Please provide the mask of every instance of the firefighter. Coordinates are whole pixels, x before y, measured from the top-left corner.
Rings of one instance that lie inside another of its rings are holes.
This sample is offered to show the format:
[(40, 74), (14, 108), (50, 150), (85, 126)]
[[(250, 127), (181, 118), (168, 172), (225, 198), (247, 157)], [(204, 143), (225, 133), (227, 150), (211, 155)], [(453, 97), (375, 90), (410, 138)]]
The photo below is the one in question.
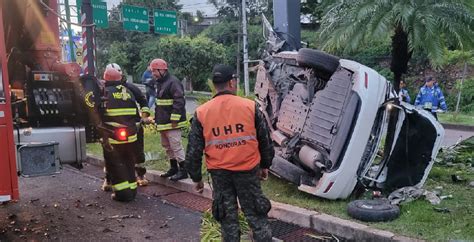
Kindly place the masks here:
[(140, 113), (136, 115), (136, 124), (138, 128), (136, 147), (137, 151), (136, 150), (137, 157), (135, 165), (136, 176), (137, 178), (137, 182), (139, 186), (147, 186), (149, 183), (145, 176), (146, 172), (145, 164), (144, 141), (144, 129), (142, 125), (149, 123), (150, 110), (148, 106), (148, 102), (145, 96), (138, 87), (131, 83), (125, 82), (122, 84), (131, 91), (135, 98), (136, 103), (140, 106)]
[(104, 95), (105, 103), (104, 107), (100, 110), (104, 127), (108, 131), (108, 137), (103, 137), (104, 141), (103, 150), (105, 162), (106, 176), (105, 186), (110, 182), (113, 191), (112, 198), (119, 201), (130, 201), (134, 199), (136, 195), (137, 182), (135, 174), (135, 165), (143, 154), (143, 150), (137, 142), (138, 138), (139, 128), (137, 125), (137, 117), (139, 113), (137, 106), (137, 102), (140, 98), (141, 106), (141, 116), (146, 119), (149, 115), (149, 111), (145, 99), (136, 87), (130, 84), (126, 84), (122, 82), (122, 72), (120, 68), (117, 64), (113, 63), (107, 66), (103, 77), (105, 81), (104, 86)]
[(265, 119), (255, 102), (235, 95), (237, 91), (237, 81), (232, 67), (223, 65), (216, 65), (213, 70), (213, 84), (217, 92), (212, 100), (197, 108), (191, 123), (191, 127), (187, 149), (185, 166), (195, 184), (196, 191), (202, 192), (203, 186), (201, 170), (202, 156), (204, 150), (206, 161), (206, 166), (212, 178), (213, 196), (212, 213), (215, 219), (220, 222), (223, 241), (240, 241), (240, 234), (237, 198), (242, 209), (252, 230), (253, 238), (257, 241), (271, 241), (272, 237), (267, 215), (271, 207), (270, 201), (263, 194), (260, 185), (260, 179), (266, 180), (268, 176), (268, 170), (271, 165), (274, 155), (274, 151)]
[(161, 143), (166, 151), (170, 164), (170, 169), (165, 173), (160, 176), (165, 177), (170, 177), (170, 179), (175, 181), (187, 178), (188, 176), (184, 168), (183, 162), (185, 158), (184, 150), (181, 141), (181, 129), (187, 125), (185, 106), (184, 89), (180, 81), (174, 76), (169, 73), (167, 63), (162, 59), (153, 59), (149, 66), (152, 73), (156, 81), (156, 88), (155, 117), (156, 127), (161, 136)]

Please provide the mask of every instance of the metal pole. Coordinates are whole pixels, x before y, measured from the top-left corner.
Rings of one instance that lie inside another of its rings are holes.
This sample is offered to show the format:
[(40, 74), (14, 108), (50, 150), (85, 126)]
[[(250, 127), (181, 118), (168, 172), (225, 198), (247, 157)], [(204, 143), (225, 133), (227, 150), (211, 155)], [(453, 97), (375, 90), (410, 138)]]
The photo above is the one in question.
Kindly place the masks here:
[(69, 52), (70, 56), (71, 62), (75, 62), (76, 61), (74, 51), (74, 46), (73, 42), (72, 35), (71, 21), (69, 0), (64, 0), (65, 6), (66, 17), (67, 23), (67, 29), (69, 41), (68, 41), (70, 53)]
[(94, 59), (95, 54), (94, 52), (95, 48), (94, 39), (93, 18), (93, 14), (91, 0), (83, 0), (81, 9), (82, 13), (81, 18), (81, 24), (83, 25), (83, 34), (82, 32), (83, 42), (84, 62), (83, 66), (85, 74), (95, 75), (95, 63)]
[(246, 0), (242, 0), (242, 15), (243, 35), (243, 52), (244, 72), (244, 78), (245, 96), (249, 96), (249, 83), (248, 62), (248, 53), (247, 32), (247, 28), (246, 7)]
[[(240, 68), (241, 70), (240, 58), (241, 34), (241, 28), (240, 23), (238, 26), (238, 32), (237, 36), (238, 42), (237, 40), (236, 56), (237, 70), (236, 70), (239, 83), (239, 85), (241, 80), (240, 75)], [(242, 22), (241, 21), (242, 17), (241, 11), (239, 11), (239, 19), (238, 23)]]
[(461, 95), (462, 88), (466, 73), (467, 69), (467, 63), (468, 62), (464, 61), (464, 68), (462, 77), (460, 85), (460, 87), (457, 98), (456, 111), (454, 112), (458, 113), (459, 111), (459, 107), (460, 103)]
[(287, 41), (286, 42), (281, 49), (286, 50), (292, 51), (300, 49), (301, 45), (301, 25), (300, 21), (301, 3), (299, 0), (273, 0), (274, 27), (274, 29), (278, 34), (282, 38)]
[(184, 22), (183, 24), (184, 20), (185, 19), (182, 19), (179, 21), (180, 25), (180, 30), (181, 38), (185, 37), (184, 36)]

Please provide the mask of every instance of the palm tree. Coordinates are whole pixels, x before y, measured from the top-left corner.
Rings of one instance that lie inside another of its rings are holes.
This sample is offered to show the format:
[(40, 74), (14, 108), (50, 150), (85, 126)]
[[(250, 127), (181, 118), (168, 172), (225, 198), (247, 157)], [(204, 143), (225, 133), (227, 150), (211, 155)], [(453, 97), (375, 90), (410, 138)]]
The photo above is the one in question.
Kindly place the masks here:
[(394, 85), (397, 90), (402, 76), (407, 70), (408, 62), (415, 51), (422, 51), (427, 54), (431, 64), (436, 68), (440, 65), (444, 48), (449, 44), (454, 44), (456, 48), (467, 49), (474, 47), (474, 10), (473, 0), (341, 0), (329, 7), (323, 18), (320, 35), (323, 50), (341, 50), (348, 52), (355, 50), (360, 46), (370, 40), (382, 40), (391, 37), (392, 53), (391, 70), (394, 74)]

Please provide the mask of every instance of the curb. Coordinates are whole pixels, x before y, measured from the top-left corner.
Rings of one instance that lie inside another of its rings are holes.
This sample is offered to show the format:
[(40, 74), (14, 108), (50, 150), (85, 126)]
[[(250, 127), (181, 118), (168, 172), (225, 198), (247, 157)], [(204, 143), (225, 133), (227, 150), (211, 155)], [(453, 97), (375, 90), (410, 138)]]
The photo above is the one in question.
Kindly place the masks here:
[(441, 123), (444, 128), (447, 129), (451, 129), (463, 131), (474, 132), (474, 126), (464, 125), (457, 124)]
[[(272, 208), (267, 216), (306, 228), (314, 229), (319, 232), (333, 234), (348, 240), (365, 241), (423, 241), (412, 238), (398, 235), (391, 232), (372, 228), (366, 225), (336, 217), (326, 214), (290, 205), (272, 201)], [(147, 177), (150, 181), (210, 199), (212, 199), (212, 190), (206, 182), (203, 193), (198, 193), (194, 191), (194, 184), (191, 179), (186, 179), (176, 182), (170, 181), (169, 179), (160, 177), (161, 172), (150, 170), (147, 173)], [(99, 166), (103, 166), (103, 160), (97, 157), (87, 155), (87, 162), (93, 165)]]

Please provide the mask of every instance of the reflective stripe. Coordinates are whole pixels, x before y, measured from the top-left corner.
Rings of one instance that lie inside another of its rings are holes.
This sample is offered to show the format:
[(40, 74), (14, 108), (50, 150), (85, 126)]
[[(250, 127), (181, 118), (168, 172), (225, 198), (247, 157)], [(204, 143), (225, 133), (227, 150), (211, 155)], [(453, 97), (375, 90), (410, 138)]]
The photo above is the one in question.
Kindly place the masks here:
[(110, 138), (109, 139), (109, 143), (112, 144), (122, 144), (131, 143), (137, 141), (137, 134), (134, 135), (130, 136), (129, 136), (127, 141), (118, 141), (114, 139)]
[(126, 189), (130, 189), (133, 190), (137, 188), (137, 182), (130, 183), (127, 181), (123, 182), (118, 184), (116, 184), (112, 186), (115, 192), (116, 191), (121, 191)]
[(114, 190), (115, 191), (119, 191), (124, 190), (130, 187), (130, 183), (127, 181), (123, 182), (118, 184), (116, 184), (112, 186)]
[(121, 116), (132, 115), (136, 115), (137, 113), (137, 112), (136, 108), (117, 108), (115, 109), (106, 109), (105, 116)]
[(171, 114), (171, 116), (170, 120), (175, 121), (179, 121), (181, 117), (181, 115), (179, 114)]
[(142, 109), (141, 107), (141, 112), (146, 113), (150, 113), (150, 109), (147, 107), (143, 107)]
[(155, 102), (156, 105), (159, 106), (168, 106), (173, 105), (173, 101), (175, 100), (172, 99), (156, 99)]
[[(167, 124), (160, 124), (156, 125), (157, 130), (159, 131), (168, 130), (173, 128), (171, 124), (171, 123)], [(183, 122), (179, 122), (175, 128), (179, 128), (186, 127), (187, 123), (187, 121), (181, 121)]]
[(113, 127), (120, 127), (118, 128), (122, 127), (126, 127), (128, 126), (115, 122), (106, 122), (104, 123)]
[(219, 140), (217, 139), (211, 140), (208, 142), (206, 142), (206, 146), (213, 145), (223, 144), (235, 142), (246, 140), (256, 140), (256, 137), (252, 135), (248, 136), (245, 136), (228, 139)]

